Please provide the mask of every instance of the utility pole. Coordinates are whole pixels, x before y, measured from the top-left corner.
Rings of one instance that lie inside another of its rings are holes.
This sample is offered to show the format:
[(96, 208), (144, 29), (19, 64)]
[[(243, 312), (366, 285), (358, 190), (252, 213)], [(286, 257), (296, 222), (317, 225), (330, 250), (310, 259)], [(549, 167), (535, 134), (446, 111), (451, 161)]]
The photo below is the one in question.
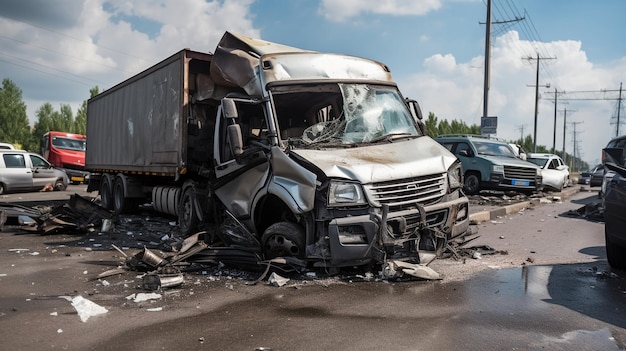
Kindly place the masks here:
[(526, 125), (524, 123), (523, 125), (519, 125), (518, 128), (520, 130), (521, 134), (520, 140), (521, 140), (523, 144), (524, 138), (524, 130)]
[(617, 115), (616, 132), (615, 137), (619, 136), (620, 118), (621, 105), (622, 97), (622, 83), (620, 83), (619, 95), (618, 102)]
[(503, 24), (520, 21), (525, 19), (525, 17), (520, 18), (516, 17), (512, 20), (500, 21), (493, 22), (491, 18), (492, 0), (487, 0), (487, 7), (485, 40), (484, 82), (483, 95), (483, 117), (488, 117), (488, 106), (490, 83), (490, 68), (491, 27), (492, 24)]
[[(567, 117), (567, 113), (568, 109), (564, 109), (564, 115), (563, 134), (563, 143), (562, 150), (563, 160), (567, 165), (567, 158), (565, 146), (566, 144), (566, 135)], [(574, 110), (568, 110), (570, 111), (577, 112)]]
[(555, 86), (554, 97), (555, 98), (554, 105), (554, 119), (553, 138), (552, 153), (554, 154), (556, 151), (555, 146), (556, 134), (557, 114), (557, 89)]
[(573, 158), (571, 166), (570, 166), (573, 172), (576, 172), (576, 167), (577, 159), (576, 154), (577, 156), (577, 143), (578, 143), (576, 127), (579, 123), (580, 124), (584, 122), (572, 122), (573, 128)]
[[(539, 84), (539, 70), (540, 60), (553, 59), (556, 58), (540, 57), (537, 52), (536, 58), (529, 57), (525, 59), (530, 60), (537, 60), (536, 74), (535, 95), (535, 101), (534, 124), (533, 148), (533, 152), (536, 152), (537, 136), (537, 128), (538, 106), (539, 94), (538, 90), (540, 85)], [(550, 84), (549, 83), (541, 87), (549, 88)]]

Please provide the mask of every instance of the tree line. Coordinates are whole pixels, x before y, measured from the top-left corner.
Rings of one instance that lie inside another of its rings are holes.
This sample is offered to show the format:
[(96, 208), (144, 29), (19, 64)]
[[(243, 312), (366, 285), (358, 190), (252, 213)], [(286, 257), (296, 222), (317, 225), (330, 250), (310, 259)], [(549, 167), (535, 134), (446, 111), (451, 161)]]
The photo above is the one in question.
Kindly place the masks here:
[[(22, 101), (22, 90), (10, 80), (5, 78), (0, 89), (0, 142), (8, 142), (22, 149), (35, 152), (39, 151), (39, 141), (44, 134), (49, 131), (59, 131), (80, 134), (86, 134), (87, 113), (87, 99), (83, 102), (74, 115), (70, 106), (63, 103), (57, 111), (50, 103), (44, 103), (36, 112), (37, 121), (31, 129), (26, 111), (26, 104)], [(462, 121), (456, 120), (449, 121), (445, 119), (439, 120), (434, 113), (430, 112), (424, 122), (427, 135), (434, 138), (439, 135), (450, 134), (464, 134), (481, 135), (480, 126), (475, 124), (469, 125)], [(589, 169), (589, 164), (577, 158), (573, 159), (568, 153), (564, 156), (561, 151), (554, 152), (567, 161), (571, 160), (576, 169)], [(533, 138), (529, 135), (524, 138), (508, 142), (520, 145), (528, 152), (533, 150)], [(549, 149), (541, 145), (537, 145), (537, 153), (550, 153)], [(90, 97), (93, 97), (99, 93), (99, 87), (90, 88)]]
[[(0, 141), (12, 144), (19, 149), (35, 152), (39, 152), (39, 142), (44, 134), (50, 131), (58, 131), (86, 135), (87, 109), (87, 100), (83, 101), (82, 105), (78, 108), (75, 115), (69, 104), (61, 104), (58, 111), (48, 102), (44, 103), (36, 112), (36, 122), (31, 127), (27, 114), (27, 107), (22, 98), (22, 90), (10, 79), (4, 78), (0, 90)], [(96, 86), (90, 90), (90, 97), (97, 95), (100, 89)]]

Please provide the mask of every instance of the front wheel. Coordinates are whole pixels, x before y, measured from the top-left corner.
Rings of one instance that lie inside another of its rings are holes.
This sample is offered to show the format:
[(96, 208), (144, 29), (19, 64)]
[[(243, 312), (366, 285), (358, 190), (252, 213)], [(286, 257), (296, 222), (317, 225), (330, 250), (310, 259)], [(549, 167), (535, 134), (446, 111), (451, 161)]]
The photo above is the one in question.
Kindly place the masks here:
[(196, 207), (194, 199), (194, 192), (193, 187), (187, 187), (184, 191), (180, 199), (178, 215), (179, 227), (183, 236), (186, 237), (194, 233), (198, 226), (199, 220), (198, 216), (196, 212)]
[(291, 222), (279, 222), (273, 224), (267, 228), (262, 236), (263, 251), (266, 259), (270, 259), (278, 257), (294, 257), (303, 258), (305, 251), (304, 243), (305, 241), (305, 236), (304, 229), (300, 226)]
[(465, 192), (468, 194), (477, 194), (480, 189), (480, 175), (476, 173), (468, 173), (465, 175), (464, 188)]

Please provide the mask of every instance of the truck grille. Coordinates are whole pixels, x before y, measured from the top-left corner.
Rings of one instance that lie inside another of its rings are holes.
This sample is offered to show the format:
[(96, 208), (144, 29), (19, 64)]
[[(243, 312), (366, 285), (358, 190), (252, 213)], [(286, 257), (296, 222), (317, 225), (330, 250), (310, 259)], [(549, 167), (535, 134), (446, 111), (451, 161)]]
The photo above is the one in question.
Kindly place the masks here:
[(439, 174), (375, 183), (366, 186), (368, 189), (373, 201), (381, 205), (385, 204), (389, 205), (390, 210), (399, 210), (408, 207), (416, 203), (423, 205), (427, 205), (438, 202), (445, 193), (446, 189), (446, 173)]
[(512, 179), (523, 179), (534, 180), (536, 176), (536, 169), (523, 167), (508, 166), (504, 165), (504, 172), (505, 178)]

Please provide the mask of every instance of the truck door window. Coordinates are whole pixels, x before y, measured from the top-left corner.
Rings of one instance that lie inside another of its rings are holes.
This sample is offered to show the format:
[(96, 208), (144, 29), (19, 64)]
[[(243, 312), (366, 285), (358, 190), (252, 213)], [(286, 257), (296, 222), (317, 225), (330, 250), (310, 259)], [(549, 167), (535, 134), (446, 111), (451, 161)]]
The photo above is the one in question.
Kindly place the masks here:
[[(241, 131), (244, 148), (244, 151), (252, 145), (251, 142), (256, 141), (262, 142), (267, 141), (268, 136), (268, 132), (263, 105), (259, 103), (251, 103), (238, 101), (236, 102), (238, 117), (234, 122), (239, 124)], [(220, 128), (220, 145), (223, 145), (220, 151), (220, 162), (224, 163), (235, 159), (231, 151), (227, 133), (227, 125), (232, 122), (224, 118)]]

